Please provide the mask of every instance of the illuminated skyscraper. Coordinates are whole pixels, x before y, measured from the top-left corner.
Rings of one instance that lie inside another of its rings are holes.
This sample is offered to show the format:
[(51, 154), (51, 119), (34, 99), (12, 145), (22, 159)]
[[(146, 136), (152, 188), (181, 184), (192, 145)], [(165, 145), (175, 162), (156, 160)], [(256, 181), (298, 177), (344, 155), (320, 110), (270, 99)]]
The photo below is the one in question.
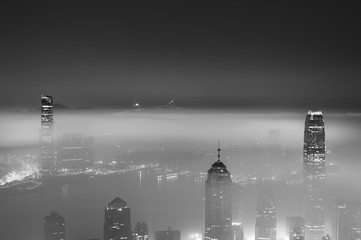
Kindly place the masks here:
[(137, 222), (135, 226), (133, 234), (134, 240), (148, 240), (149, 238), (149, 234), (147, 224), (144, 222)]
[(226, 168), (226, 167), (220, 160), (220, 147), (218, 147), (218, 160), (213, 164), (211, 168), (208, 172), (207, 179), (205, 185), (205, 240), (232, 240), (232, 183), (230, 176), (230, 172)]
[(53, 129), (53, 96), (43, 95), (41, 97), (41, 117), (40, 140), (40, 152), (39, 156), (40, 164), (40, 169), (42, 174), (50, 174), (53, 172), (55, 163), (54, 158), (54, 152)]
[(334, 225), (334, 240), (361, 240), (361, 202), (351, 202), (343, 200), (338, 200), (336, 203), (336, 213)]
[(306, 117), (304, 135), (304, 152), (303, 171), (304, 177), (303, 177), (305, 192), (304, 206), (305, 218), (305, 240), (319, 240), (324, 236), (325, 220), (324, 200), (325, 178), (325, 131), (323, 115), (321, 111), (314, 110), (310, 110)]
[(304, 240), (305, 224), (305, 222), (303, 218), (298, 216), (294, 217), (287, 217), (286, 220), (286, 232), (288, 239), (289, 240)]
[(173, 230), (169, 227), (167, 231), (155, 231), (155, 240), (180, 240), (181, 238), (181, 232), (178, 230)]
[(256, 213), (255, 240), (276, 240), (276, 226), (277, 221), (276, 216), (276, 203), (275, 205), (274, 195), (272, 190), (268, 188), (263, 188), (260, 192), (258, 196), (257, 208)]
[(104, 240), (133, 240), (132, 235), (130, 215), (130, 208), (128, 208), (126, 202), (121, 199), (117, 197), (106, 206), (105, 210), (104, 233)]
[(44, 219), (44, 226), (45, 240), (64, 240), (65, 238), (65, 221), (63, 217), (57, 213), (53, 212), (49, 215), (51, 216), (46, 216)]

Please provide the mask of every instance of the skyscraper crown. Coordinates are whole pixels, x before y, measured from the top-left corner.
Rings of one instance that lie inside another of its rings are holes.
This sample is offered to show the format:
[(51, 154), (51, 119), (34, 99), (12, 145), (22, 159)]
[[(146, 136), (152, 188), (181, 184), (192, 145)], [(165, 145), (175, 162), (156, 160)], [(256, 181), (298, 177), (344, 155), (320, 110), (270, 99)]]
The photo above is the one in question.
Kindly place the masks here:
[(109, 203), (107, 207), (107, 209), (120, 209), (125, 208), (127, 207), (127, 203), (125, 201), (118, 197), (117, 197)]

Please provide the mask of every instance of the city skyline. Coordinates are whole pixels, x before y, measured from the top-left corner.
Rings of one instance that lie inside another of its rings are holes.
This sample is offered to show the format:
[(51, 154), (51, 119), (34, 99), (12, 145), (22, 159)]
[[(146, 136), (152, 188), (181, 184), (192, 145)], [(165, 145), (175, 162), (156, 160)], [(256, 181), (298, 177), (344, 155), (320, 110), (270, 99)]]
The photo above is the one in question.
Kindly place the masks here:
[(357, 3), (255, 2), (111, 2), (88, 1), (84, 2), (5, 2), (0, 7), (0, 83), (0, 240), (278, 240), (361, 240), (361, 97), (359, 93), (361, 74), (361, 19)]

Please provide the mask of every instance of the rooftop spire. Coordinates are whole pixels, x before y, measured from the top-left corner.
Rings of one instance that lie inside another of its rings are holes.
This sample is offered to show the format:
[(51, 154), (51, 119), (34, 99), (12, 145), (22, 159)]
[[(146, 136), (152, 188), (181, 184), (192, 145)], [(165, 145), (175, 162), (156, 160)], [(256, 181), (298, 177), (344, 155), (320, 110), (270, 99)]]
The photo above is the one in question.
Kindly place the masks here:
[(218, 149), (217, 147), (218, 155), (218, 161), (220, 161), (220, 150), (221, 152), (220, 145), (220, 140), (218, 140)]

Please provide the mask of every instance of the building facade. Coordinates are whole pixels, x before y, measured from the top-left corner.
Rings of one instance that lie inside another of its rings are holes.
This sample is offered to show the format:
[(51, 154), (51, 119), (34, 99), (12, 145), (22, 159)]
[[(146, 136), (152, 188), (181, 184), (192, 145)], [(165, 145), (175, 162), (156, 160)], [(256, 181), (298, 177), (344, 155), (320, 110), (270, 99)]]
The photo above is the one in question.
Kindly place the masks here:
[(137, 222), (134, 228), (133, 236), (134, 240), (148, 240), (149, 238), (148, 226), (147, 225), (145, 222)]
[(322, 112), (317, 110), (310, 110), (306, 116), (304, 133), (303, 164), (304, 197), (305, 236), (305, 240), (319, 240), (324, 236), (325, 220), (324, 198), (325, 182), (325, 131), (324, 120)]
[(295, 216), (293, 217), (287, 217), (286, 220), (286, 236), (287, 236), (289, 240), (304, 240), (305, 232), (305, 219), (299, 216)]
[(336, 201), (336, 206), (335, 211), (336, 213), (334, 221), (334, 240), (361, 240), (361, 202), (358, 201), (352, 202), (340, 199)]
[(58, 139), (57, 154), (57, 167), (60, 171), (77, 172), (85, 171), (86, 170), (93, 166), (95, 158), (94, 147), (95, 149), (94, 142), (94, 138), (92, 137), (83, 138), (83, 136), (79, 133), (74, 133), (72, 134), (64, 134)]
[(272, 189), (265, 187), (259, 191), (258, 197), (256, 213), (255, 238), (257, 240), (276, 240), (276, 233), (277, 221), (276, 206), (274, 196)]
[(231, 179), (230, 174), (226, 167), (220, 160), (220, 148), (218, 148), (218, 159), (212, 166), (207, 175), (207, 179), (205, 185), (205, 231), (204, 240), (229, 240), (233, 239), (232, 218), (232, 183)]
[(55, 212), (52, 212), (50, 215), (45, 217), (44, 220), (44, 230), (45, 240), (64, 240), (65, 238), (65, 220), (62, 216)]
[(180, 240), (181, 238), (181, 232), (178, 230), (173, 230), (169, 227), (167, 231), (155, 231), (155, 240)]
[(46, 175), (51, 174), (54, 170), (55, 161), (54, 150), (54, 139), (53, 126), (54, 122), (53, 115), (53, 97), (48, 95), (41, 95), (41, 124), (39, 140), (40, 149), (39, 158), (39, 170), (41, 173)]
[(104, 240), (132, 240), (131, 218), (130, 217), (130, 208), (128, 208), (126, 202), (121, 199), (117, 197), (107, 205), (105, 209), (104, 232)]

